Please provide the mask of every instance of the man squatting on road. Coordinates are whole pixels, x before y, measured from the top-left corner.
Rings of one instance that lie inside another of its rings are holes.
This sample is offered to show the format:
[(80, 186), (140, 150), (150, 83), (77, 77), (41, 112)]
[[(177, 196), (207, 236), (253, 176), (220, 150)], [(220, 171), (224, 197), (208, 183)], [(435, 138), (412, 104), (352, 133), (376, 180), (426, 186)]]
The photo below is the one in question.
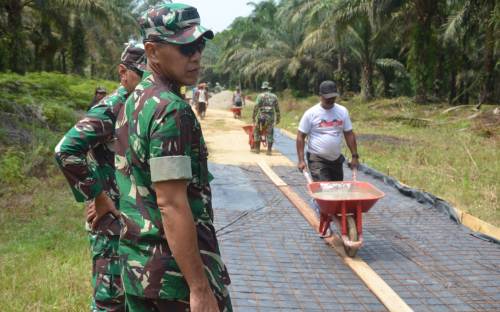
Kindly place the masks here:
[(172, 312), (189, 310), (195, 312), (232, 311), (228, 288), (230, 281), (226, 267), (221, 258), (213, 221), (210, 182), (213, 178), (208, 169), (207, 161), (208, 153), (200, 125), (192, 109), (180, 96), (180, 85), (194, 85), (199, 77), (201, 56), (207, 39), (213, 39), (213, 32), (200, 26), (200, 17), (196, 8), (178, 3), (165, 3), (149, 9), (139, 20), (147, 58), (148, 71), (128, 100), (116, 123), (117, 141), (115, 155), (116, 176), (120, 193), (120, 210), (124, 224), (119, 243), (119, 253), (123, 261), (122, 279), (126, 296), (127, 308), (131, 311), (165, 311)]
[(87, 112), (84, 118), (77, 122), (65, 135), (55, 149), (57, 163), (68, 181), (77, 202), (86, 202), (87, 216), (87, 229), (89, 237), (92, 260), (92, 280), (93, 294), (91, 304), (91, 311), (125, 311), (125, 298), (120, 275), (121, 269), (118, 254), (118, 245), (120, 230), (119, 213), (115, 208), (119, 207), (119, 194), (115, 179), (114, 152), (113, 146), (115, 139), (114, 133), (115, 123), (118, 113), (122, 108), (128, 96), (134, 89), (142, 77), (144, 66), (144, 50), (142, 44), (129, 44), (122, 54), (118, 71), (120, 78), (120, 86), (110, 95), (102, 99)]

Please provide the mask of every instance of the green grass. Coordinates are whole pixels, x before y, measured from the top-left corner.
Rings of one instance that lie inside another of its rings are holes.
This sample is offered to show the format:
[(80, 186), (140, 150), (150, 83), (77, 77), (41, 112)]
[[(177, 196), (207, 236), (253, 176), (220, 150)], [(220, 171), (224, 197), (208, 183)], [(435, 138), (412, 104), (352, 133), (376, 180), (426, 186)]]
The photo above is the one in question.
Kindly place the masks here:
[(25, 185), (21, 187), (10, 187), (10, 194), (0, 199), (0, 287), (1, 291), (0, 302), (3, 311), (88, 311), (91, 292), (90, 282), (91, 264), (84, 224), (83, 206), (76, 203), (70, 193), (65, 180), (59, 173), (54, 171), (51, 179), (40, 179), (34, 178), (24, 181)]
[(5, 121), (0, 124), (0, 305), (0, 311), (88, 311), (92, 290), (90, 285), (91, 263), (87, 235), (84, 228), (84, 206), (76, 203), (63, 176), (56, 168), (53, 156), (55, 145), (78, 118), (78, 110), (85, 109), (91, 101), (96, 85), (104, 85), (110, 92), (117, 86), (117, 82), (89, 80), (75, 76), (52, 73), (31, 73), (24, 76), (2, 73), (0, 77), (0, 116)]
[[(396, 178), (406, 184), (427, 191), (448, 201), (456, 207), (496, 226), (500, 226), (499, 189), (500, 158), (498, 144), (500, 137), (500, 116), (495, 117), (492, 106), (483, 106), (481, 114), (473, 116), (478, 113), (469, 106), (443, 114), (442, 112), (451, 107), (444, 104), (416, 105), (409, 98), (384, 99), (366, 103), (356, 97), (339, 102), (349, 109), (358, 141), (358, 149), (363, 163)], [(319, 101), (317, 97), (295, 99), (288, 94), (280, 95), (280, 106), (282, 113), (280, 126), (295, 133), (301, 116), (306, 109)], [(247, 107), (242, 114), (248, 122), (252, 107)], [(346, 156), (350, 154), (344, 147)]]
[(24, 76), (11, 73), (0, 73), (0, 94), (2, 94), (0, 101), (0, 110), (7, 110), (12, 102), (22, 105), (35, 105), (44, 106), (50, 104), (58, 104), (64, 107), (75, 109), (85, 109), (91, 101), (94, 95), (95, 88), (98, 86), (105, 86), (109, 92), (113, 91), (118, 85), (116, 81), (98, 80), (86, 79), (78, 76), (55, 73), (38, 72), (36, 73), (28, 73)]

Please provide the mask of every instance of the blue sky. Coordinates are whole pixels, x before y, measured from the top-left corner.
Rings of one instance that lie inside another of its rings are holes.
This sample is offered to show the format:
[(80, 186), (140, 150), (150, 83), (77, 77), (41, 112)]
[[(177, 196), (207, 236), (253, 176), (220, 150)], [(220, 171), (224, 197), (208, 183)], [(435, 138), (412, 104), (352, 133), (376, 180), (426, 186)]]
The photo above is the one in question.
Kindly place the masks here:
[(261, 0), (186, 0), (175, 1), (191, 5), (197, 8), (201, 17), (201, 21), (202, 25), (216, 32), (220, 32), (229, 26), (234, 19), (239, 16), (247, 16), (252, 12), (252, 7), (246, 4), (251, 1), (257, 3)]

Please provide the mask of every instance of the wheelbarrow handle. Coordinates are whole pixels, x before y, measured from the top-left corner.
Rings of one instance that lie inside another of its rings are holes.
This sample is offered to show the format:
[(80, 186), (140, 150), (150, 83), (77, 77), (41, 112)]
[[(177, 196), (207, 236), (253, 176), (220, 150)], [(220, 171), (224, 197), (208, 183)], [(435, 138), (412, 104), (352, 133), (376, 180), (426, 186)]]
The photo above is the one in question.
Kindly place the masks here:
[(358, 169), (354, 168), (352, 170), (352, 180), (356, 182), (357, 180), (357, 170)]
[(302, 172), (308, 184), (314, 183), (313, 182), (313, 181), (312, 177), (309, 172), (307, 168), (305, 168)]

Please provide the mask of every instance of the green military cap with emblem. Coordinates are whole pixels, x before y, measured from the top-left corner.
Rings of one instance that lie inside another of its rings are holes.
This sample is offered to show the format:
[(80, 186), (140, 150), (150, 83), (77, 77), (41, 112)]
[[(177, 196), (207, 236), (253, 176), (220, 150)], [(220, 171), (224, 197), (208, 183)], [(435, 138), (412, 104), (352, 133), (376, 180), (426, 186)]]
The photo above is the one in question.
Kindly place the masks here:
[(152, 7), (142, 14), (139, 19), (139, 23), (141, 28), (141, 34), (144, 41), (152, 41), (154, 42), (163, 41), (174, 44), (183, 45), (193, 42), (202, 37), (206, 39), (213, 39), (214, 35), (212, 31), (200, 25), (200, 17), (196, 8), (185, 4), (177, 3), (165, 3)]

